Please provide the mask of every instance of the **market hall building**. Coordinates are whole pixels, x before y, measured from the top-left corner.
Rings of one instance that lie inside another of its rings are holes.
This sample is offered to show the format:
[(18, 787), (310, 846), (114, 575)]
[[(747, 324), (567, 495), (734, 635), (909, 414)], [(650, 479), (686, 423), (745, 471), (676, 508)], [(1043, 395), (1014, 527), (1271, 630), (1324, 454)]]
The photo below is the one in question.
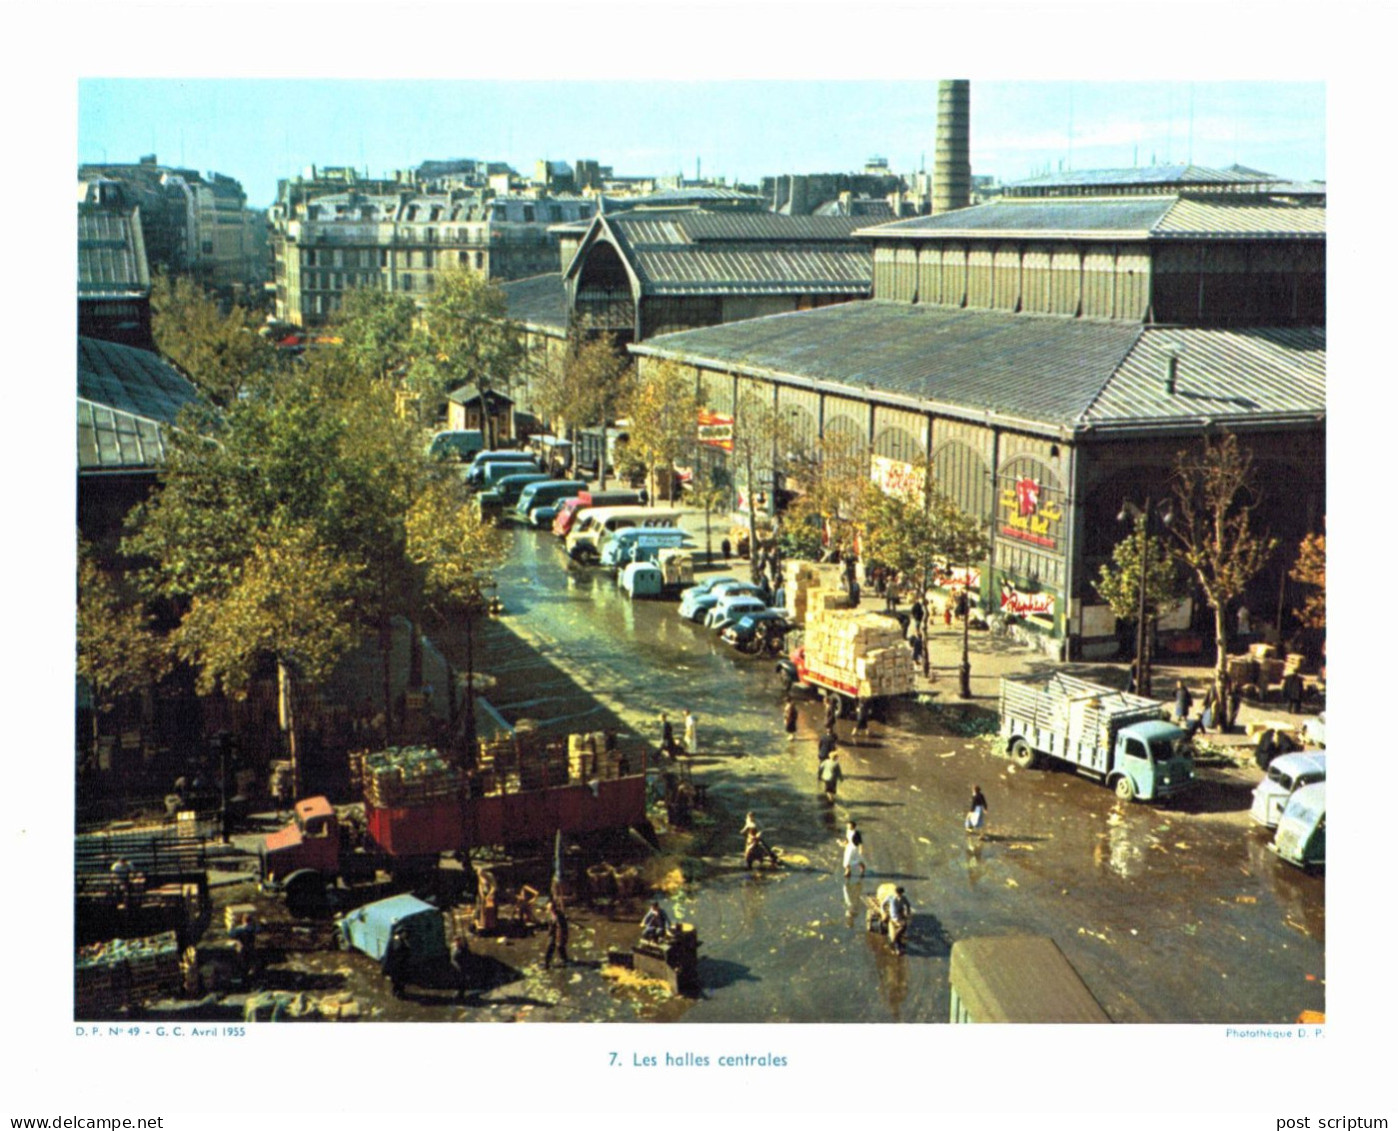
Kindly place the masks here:
[[(1163, 498), (1177, 452), (1228, 430), (1253, 453), (1261, 492), (1254, 525), (1279, 539), (1281, 548), (1244, 598), (1259, 620), (1277, 609), (1280, 584), (1304, 533), (1323, 530), (1325, 485), (1325, 211), (1321, 186), (1290, 186), (1260, 175), (1187, 168), (1075, 174), (1059, 184), (1039, 180), (988, 204), (860, 230), (874, 250), (874, 299), (658, 336), (631, 346), (643, 375), (663, 361), (692, 367), (705, 412), (742, 428), (743, 403), (755, 398), (774, 406), (806, 442), (842, 433), (868, 447), (873, 478), (890, 485), (920, 457), (930, 460), (938, 488), (988, 525), (990, 553), (970, 574), (973, 601), (1014, 616), (1026, 641), (1065, 659), (1105, 656), (1118, 651), (1117, 624), (1091, 584), (1128, 528), (1117, 520), (1124, 502)], [(1186, 645), (1209, 627), (1206, 611), (1189, 607), (1175, 625)]]

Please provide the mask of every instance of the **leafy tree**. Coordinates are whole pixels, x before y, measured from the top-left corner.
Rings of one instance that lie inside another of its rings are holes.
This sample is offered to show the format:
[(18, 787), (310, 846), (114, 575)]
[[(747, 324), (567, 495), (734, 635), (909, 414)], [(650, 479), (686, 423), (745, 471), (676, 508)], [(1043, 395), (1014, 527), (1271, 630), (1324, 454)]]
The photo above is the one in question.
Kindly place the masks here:
[(417, 306), (412, 297), (406, 294), (364, 287), (347, 290), (333, 324), (340, 343), (336, 350), (339, 356), (360, 372), (384, 381), (391, 381), (406, 373), (415, 349)]
[[(570, 437), (577, 429), (596, 426), (604, 431), (631, 396), (635, 369), (624, 354), (618, 351), (614, 334), (591, 332), (585, 322), (574, 325), (570, 330), (564, 354), (557, 364), (546, 366), (536, 377), (534, 384), (536, 406), (552, 424)], [(605, 458), (598, 472), (603, 484), (606, 480)]]
[(189, 277), (174, 277), (159, 271), (152, 280), (152, 332), (159, 352), (177, 366), (213, 404), (226, 408), (234, 403), (253, 379), (276, 371), (281, 363), (275, 346), (260, 333), (258, 317), (236, 305), (226, 314), (215, 299)]
[(322, 682), (359, 637), (351, 616), (356, 565), (341, 558), (306, 525), (288, 525), (278, 519), (242, 564), (235, 583), (222, 593), (195, 596), (175, 635), (178, 654), (199, 669), (198, 688), (205, 695), (221, 689), (238, 697), (248, 687), (261, 660), (269, 655), (276, 663), (280, 703), (296, 789), (300, 790), (297, 715), (298, 684)]
[[(424, 599), (441, 618), (460, 614), (467, 632), (467, 681), (465, 710), (466, 750), (474, 752), (476, 735), (474, 693), (475, 621), (485, 607), (485, 592), (494, 585), (493, 571), (504, 558), (508, 540), (497, 527), (481, 518), (478, 508), (467, 505), (458, 479), (438, 477), (428, 482), (407, 513), (405, 524), (407, 557), (422, 570)], [(456, 720), (455, 678), (448, 678), (449, 710)]]
[(436, 287), (424, 301), (419, 318), (420, 338), (407, 375), (407, 387), (427, 403), (434, 403), (461, 385), (474, 385), (481, 397), (487, 448), (497, 446), (498, 426), (490, 412), (487, 397), (492, 390), (508, 395), (526, 357), (520, 327), (508, 318), (505, 295), (498, 286), (463, 268), (438, 274)]
[(1302, 624), (1309, 628), (1325, 630), (1326, 624), (1326, 534), (1306, 534), (1300, 545), (1298, 557), (1289, 574), (1291, 579), (1310, 588), (1301, 607), (1295, 611)]
[(691, 453), (697, 441), (699, 403), (692, 374), (671, 362), (663, 362), (648, 373), (644, 380), (638, 382), (629, 398), (630, 444), (643, 460), (651, 476), (652, 498), (655, 494), (655, 475), (657, 469), (663, 470), (673, 493), (673, 466)]
[[(1143, 514), (1135, 518), (1135, 530), (1114, 547), (1111, 562), (1102, 564), (1094, 588), (1118, 619), (1134, 623), (1139, 619), (1142, 540), (1147, 517)], [(1146, 539), (1146, 616), (1148, 625), (1188, 595), (1188, 583), (1180, 564), (1165, 541), (1153, 536)]]
[(760, 550), (757, 523), (757, 495), (764, 491), (770, 494), (769, 513), (776, 514), (776, 480), (782, 468), (787, 465), (798, 444), (794, 428), (767, 399), (749, 393), (741, 399), (735, 421), (733, 435), (733, 463), (742, 472), (748, 512), (749, 527), (752, 533), (749, 543), (753, 570), (755, 575)]
[[(168, 675), (174, 665), (170, 644), (158, 630), (139, 597), (118, 576), (99, 566), (90, 544), (80, 539), (78, 549), (77, 637), (77, 674), (88, 682), (97, 712), (110, 711), (123, 696), (147, 692)], [(94, 738), (98, 725), (94, 714)]]
[(827, 525), (832, 529), (837, 542), (850, 543), (855, 528), (864, 529), (867, 524), (866, 508), (879, 492), (870, 479), (870, 465), (867, 445), (858, 437), (840, 433), (822, 437), (808, 450), (793, 452), (792, 468), (807, 487), (789, 519), (800, 526), (813, 528), (819, 539)]
[[(1235, 436), (1225, 433), (1217, 442), (1205, 437), (1199, 448), (1178, 452), (1172, 481), (1174, 512), (1170, 530), (1175, 539), (1174, 554), (1188, 568), (1214, 613), (1217, 644), (1215, 684), (1221, 697), (1224, 689), (1227, 658), (1227, 611), (1230, 603), (1242, 595), (1248, 582), (1259, 572), (1276, 547), (1276, 540), (1254, 533), (1250, 517), (1259, 500), (1251, 452), (1239, 445)], [(1219, 711), (1226, 717), (1224, 702)]]

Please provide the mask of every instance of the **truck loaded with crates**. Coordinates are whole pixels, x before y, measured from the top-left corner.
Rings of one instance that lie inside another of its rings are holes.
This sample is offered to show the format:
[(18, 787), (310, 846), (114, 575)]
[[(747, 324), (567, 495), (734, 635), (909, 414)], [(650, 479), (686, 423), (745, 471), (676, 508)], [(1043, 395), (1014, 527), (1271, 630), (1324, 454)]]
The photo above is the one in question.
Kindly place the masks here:
[(513, 732), (482, 742), (475, 766), (465, 772), (428, 747), (394, 748), (358, 756), (351, 767), (362, 791), (363, 822), (346, 820), (324, 796), (298, 801), (293, 822), (266, 837), (261, 848), (261, 876), (264, 889), (284, 891), (292, 910), (311, 910), (325, 905), (332, 890), (386, 874), (392, 881), (412, 883), (434, 873), (443, 854), (467, 854), (474, 849), (543, 844), (561, 833), (568, 836), (646, 827), (646, 759), (642, 752), (634, 765), (601, 734), (572, 735), (565, 739)]
[(844, 599), (834, 592), (815, 588), (801, 594), (805, 628), (801, 644), (776, 665), (788, 688), (799, 684), (834, 693), (845, 699), (881, 700), (906, 695), (914, 690), (912, 651), (897, 621), (886, 616), (838, 607), (835, 603)]
[(1029, 769), (1050, 758), (1061, 761), (1113, 788), (1120, 799), (1153, 801), (1173, 797), (1191, 788), (1195, 782), (1191, 740), (1185, 730), (1164, 720), (1165, 704), (1058, 672), (1045, 675), (1001, 678), (1000, 733), (1007, 740), (1010, 759), (1022, 769)]

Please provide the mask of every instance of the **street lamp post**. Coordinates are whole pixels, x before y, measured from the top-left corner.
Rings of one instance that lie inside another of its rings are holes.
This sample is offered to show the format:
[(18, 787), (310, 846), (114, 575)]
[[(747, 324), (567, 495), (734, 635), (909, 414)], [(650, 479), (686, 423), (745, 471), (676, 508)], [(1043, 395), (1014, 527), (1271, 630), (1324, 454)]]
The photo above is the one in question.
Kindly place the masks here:
[(969, 658), (969, 616), (970, 612), (969, 593), (970, 570), (968, 565), (962, 595), (965, 610), (962, 618), (963, 626), (962, 657), (959, 672), (960, 681), (959, 694), (961, 698), (968, 699), (972, 697), (970, 681), (971, 673), (971, 666)]

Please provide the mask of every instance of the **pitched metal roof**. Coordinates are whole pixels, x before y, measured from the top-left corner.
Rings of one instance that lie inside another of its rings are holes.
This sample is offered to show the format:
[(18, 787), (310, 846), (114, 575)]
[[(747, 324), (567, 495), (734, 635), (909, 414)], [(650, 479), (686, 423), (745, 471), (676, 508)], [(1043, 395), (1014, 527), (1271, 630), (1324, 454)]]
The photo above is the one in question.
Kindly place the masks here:
[(138, 212), (116, 210), (105, 206), (80, 203), (78, 207), (78, 294), (80, 298), (124, 298), (149, 294), (150, 278)]
[(858, 230), (857, 235), (873, 237), (932, 236), (979, 237), (994, 236), (1047, 238), (1052, 236), (1125, 239), (1223, 238), (1234, 236), (1281, 238), (1322, 238), (1325, 233), (1325, 207), (1316, 205), (1298, 205), (1245, 196), (1229, 199), (1202, 199), (1162, 196), (1078, 198), (1004, 198), (982, 205)]
[[(1084, 423), (1109, 424), (1143, 418), (1232, 420), (1260, 415), (1317, 415), (1326, 412), (1326, 335), (1324, 327), (1231, 329), (1147, 328), (1133, 350), (1082, 414)], [(1166, 375), (1171, 354), (1177, 356), (1174, 393), (1167, 389)]]
[(795, 292), (817, 294), (870, 294), (872, 290), (872, 263), (868, 249), (857, 247), (828, 249), (762, 245), (734, 246), (719, 250), (684, 248), (636, 252), (631, 262), (647, 295), (719, 294), (777, 294)]
[(79, 336), (77, 353), (78, 459), (80, 472), (150, 468), (162, 462), (165, 451), (164, 428), (174, 423), (182, 407), (199, 399), (197, 390), (171, 366), (152, 352)]
[(567, 296), (562, 276), (555, 272), (502, 283), (500, 288), (506, 299), (507, 314), (510, 319), (526, 326), (548, 330), (567, 331)]
[[(1201, 419), (1251, 422), (1324, 416), (1324, 331), (1308, 329), (1213, 330), (1144, 329), (1140, 324), (919, 306), (872, 300), (664, 335), (630, 348), (635, 353), (809, 386), (815, 384), (977, 420), (988, 412), (1059, 431), (1081, 432), (1124, 428), (1197, 427)], [(1184, 347), (1174, 396), (1166, 395), (1163, 375), (1170, 350)]]
[(872, 290), (872, 253), (869, 245), (850, 237), (859, 221), (849, 217), (792, 217), (766, 212), (708, 212), (697, 209), (639, 210), (597, 218), (639, 281), (645, 295), (720, 294), (779, 294), (788, 293), (869, 295)]
[(1187, 164), (1058, 172), (1016, 182), (1006, 187), (1009, 193), (1021, 189), (1087, 186), (1176, 185), (1195, 186), (1271, 183), (1283, 179), (1274, 175), (1237, 166), (1222, 170)]

